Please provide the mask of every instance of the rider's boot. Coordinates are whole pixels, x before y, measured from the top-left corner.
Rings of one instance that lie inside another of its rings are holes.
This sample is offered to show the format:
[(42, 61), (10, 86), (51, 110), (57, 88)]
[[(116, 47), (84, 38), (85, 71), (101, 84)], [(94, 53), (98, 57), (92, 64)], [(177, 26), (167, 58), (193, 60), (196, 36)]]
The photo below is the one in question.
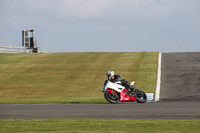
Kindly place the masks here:
[(134, 95), (135, 89), (131, 87), (131, 92), (130, 92), (133, 97)]
[(134, 95), (134, 88), (130, 87), (129, 86), (128, 92), (129, 90), (129, 97), (135, 96)]

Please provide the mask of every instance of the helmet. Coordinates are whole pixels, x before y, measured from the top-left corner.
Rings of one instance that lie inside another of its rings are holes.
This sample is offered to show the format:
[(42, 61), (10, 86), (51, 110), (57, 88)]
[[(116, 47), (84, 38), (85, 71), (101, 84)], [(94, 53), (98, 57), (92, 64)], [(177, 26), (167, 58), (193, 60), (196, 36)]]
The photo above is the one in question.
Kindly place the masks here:
[(110, 80), (114, 75), (115, 74), (114, 71), (110, 70), (106, 73), (106, 76), (108, 76), (108, 80)]

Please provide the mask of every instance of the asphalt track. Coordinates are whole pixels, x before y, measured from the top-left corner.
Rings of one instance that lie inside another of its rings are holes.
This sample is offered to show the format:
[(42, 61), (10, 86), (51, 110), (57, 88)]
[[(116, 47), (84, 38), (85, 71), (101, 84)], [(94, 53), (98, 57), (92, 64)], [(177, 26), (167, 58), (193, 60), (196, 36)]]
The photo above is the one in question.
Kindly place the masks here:
[(16, 119), (35, 118), (39, 119), (62, 118), (92, 118), (115, 119), (200, 119), (200, 53), (162, 53), (161, 81), (161, 85), (160, 98), (159, 102), (148, 102), (143, 104), (135, 103), (107, 104), (13, 104), (4, 104), (0, 105), (0, 119)]

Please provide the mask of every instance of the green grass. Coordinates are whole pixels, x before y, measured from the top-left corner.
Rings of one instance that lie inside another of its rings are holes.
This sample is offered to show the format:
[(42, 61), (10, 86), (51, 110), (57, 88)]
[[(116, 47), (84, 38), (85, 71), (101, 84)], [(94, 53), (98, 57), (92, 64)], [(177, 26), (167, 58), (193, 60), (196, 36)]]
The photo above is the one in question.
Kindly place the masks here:
[[(106, 78), (105, 74), (109, 69), (113, 70), (129, 81), (135, 80), (137, 88), (144, 90), (146, 92), (154, 92), (156, 84), (157, 65), (158, 53), (156, 52), (148, 53), (150, 52), (144, 52), (140, 53), (59, 53), (37, 54), (0, 54), (0, 103), (3, 104), (20, 103), (24, 104), (29, 103), (72, 103), (77, 102), (84, 103), (103, 103), (107, 102), (104, 98), (101, 89), (103, 87), (103, 83)], [(200, 129), (200, 120), (160, 120), (156, 119), (152, 120), (116, 119), (115, 120), (111, 119), (0, 119), (0, 133), (21, 132), (39, 133), (44, 132), (60, 132), (88, 132), (115, 132), (119, 133), (124, 132), (148, 132), (159, 133), (161, 132), (166, 133), (187, 132), (199, 133)]]
[(116, 120), (110, 119), (0, 119), (0, 132), (3, 133), (17, 132), (38, 133), (54, 132), (59, 133), (64, 132), (68, 133), (73, 132), (73, 133), (84, 132), (106, 133), (107, 132), (111, 133), (113, 132), (117, 133), (121, 133), (128, 132), (126, 133), (135, 132), (144, 133), (148, 132), (157, 133), (163, 132), (161, 133), (199, 133), (200, 129), (200, 120), (161, 120), (157, 119), (149, 120), (144, 120), (122, 119), (114, 119)]
[(154, 92), (156, 87), (158, 52), (142, 52), (138, 53), (130, 52), (125, 53), (59, 53), (37, 54), (12, 54), (0, 53), (0, 104), (14, 104), (19, 103), (23, 104), (30, 103), (69, 103), (73, 102), (88, 103), (103, 103), (107, 102), (104, 98), (102, 91), (103, 83), (106, 78), (105, 74), (109, 70), (114, 70), (116, 74), (120, 74), (122, 78), (126, 79), (130, 82), (134, 80), (136, 81), (136, 87), (146, 92)]

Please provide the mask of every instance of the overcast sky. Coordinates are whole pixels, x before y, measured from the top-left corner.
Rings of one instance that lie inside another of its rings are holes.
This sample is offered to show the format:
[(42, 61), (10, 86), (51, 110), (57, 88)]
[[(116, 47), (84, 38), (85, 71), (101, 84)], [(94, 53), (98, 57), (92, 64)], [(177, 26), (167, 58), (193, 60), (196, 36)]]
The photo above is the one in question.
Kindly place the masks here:
[(22, 30), (27, 29), (35, 29), (35, 37), (40, 48), (51, 52), (145, 52), (152, 52), (156, 51), (163, 52), (200, 52), (200, 0), (0, 0), (0, 45), (7, 45), (22, 46)]

